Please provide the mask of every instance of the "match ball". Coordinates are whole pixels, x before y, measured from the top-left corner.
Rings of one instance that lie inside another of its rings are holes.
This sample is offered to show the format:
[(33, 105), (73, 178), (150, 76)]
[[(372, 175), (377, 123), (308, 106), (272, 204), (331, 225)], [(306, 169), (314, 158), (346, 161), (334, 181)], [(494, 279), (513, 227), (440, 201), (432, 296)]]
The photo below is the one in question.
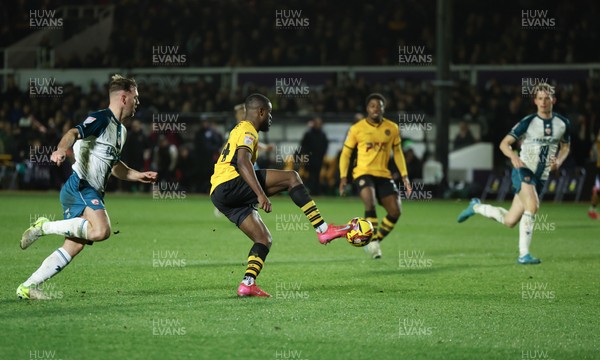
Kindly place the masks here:
[(370, 242), (374, 232), (373, 226), (371, 222), (364, 218), (359, 217), (355, 217), (348, 222), (350, 226), (350, 230), (346, 235), (347, 241), (353, 246), (357, 247), (361, 247), (366, 246)]

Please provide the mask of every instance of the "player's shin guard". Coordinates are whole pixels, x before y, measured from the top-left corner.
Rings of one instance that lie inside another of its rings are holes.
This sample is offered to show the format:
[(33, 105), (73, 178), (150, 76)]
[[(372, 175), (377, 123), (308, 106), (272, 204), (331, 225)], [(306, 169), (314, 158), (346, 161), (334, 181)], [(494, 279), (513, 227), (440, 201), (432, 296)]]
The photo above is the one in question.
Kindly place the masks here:
[(62, 248), (63, 247), (59, 248), (46, 258), (41, 265), (27, 280), (23, 285), (28, 286), (34, 285), (38, 285), (54, 276), (70, 263), (72, 257)]
[(251, 286), (261, 271), (264, 265), (267, 255), (269, 252), (269, 248), (263, 244), (259, 243), (255, 243), (252, 247), (249, 253), (248, 258), (248, 263), (244, 278), (242, 282), (246, 285)]
[(526, 256), (529, 252), (529, 248), (531, 243), (532, 237), (535, 221), (535, 215), (528, 211), (525, 211), (521, 218), (519, 226), (519, 250), (520, 256)]
[(307, 218), (315, 229), (317, 229), (326, 223), (325, 222), (322, 217), (319, 210), (314, 202), (308, 193), (308, 191), (304, 185), (300, 184), (290, 190), (289, 194), (291, 198), (296, 205), (301, 208)]
[(376, 240), (382, 241), (393, 229), (395, 224), (398, 220), (398, 217), (392, 217), (388, 214), (382, 221), (376, 234), (376, 238), (373, 239)]
[(367, 210), (369, 211), (365, 211), (365, 219), (372, 223), (373, 229), (374, 234), (377, 234), (378, 229), (379, 225), (378, 220), (376, 213), (376, 210)]
[(59, 235), (66, 237), (74, 237), (87, 240), (88, 231), (88, 221), (83, 218), (78, 217), (72, 219), (48, 222), (44, 223), (42, 227), (43, 234), (46, 235), (50, 234)]
[(473, 207), (473, 209), (476, 213), (489, 218), (493, 219), (502, 224), (504, 224), (504, 217), (508, 212), (506, 209), (485, 204), (478, 204)]

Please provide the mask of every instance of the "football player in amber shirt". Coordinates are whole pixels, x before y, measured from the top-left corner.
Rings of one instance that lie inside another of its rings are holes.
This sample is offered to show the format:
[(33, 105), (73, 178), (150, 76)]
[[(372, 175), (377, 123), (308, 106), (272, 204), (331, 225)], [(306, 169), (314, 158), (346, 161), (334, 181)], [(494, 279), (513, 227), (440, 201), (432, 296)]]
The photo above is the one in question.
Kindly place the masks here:
[(268, 213), (273, 209), (268, 197), (286, 190), (290, 197), (303, 212), (316, 231), (320, 243), (326, 244), (335, 239), (346, 235), (350, 226), (335, 226), (324, 221), (317, 206), (308, 193), (297, 172), (292, 170), (254, 169), (252, 164), (256, 161), (259, 141), (258, 131), (268, 132), (272, 119), (272, 105), (268, 98), (260, 94), (252, 94), (245, 100), (245, 117), (232, 130), (219, 158), (215, 164), (214, 173), (211, 179), (211, 199), (216, 208), (240, 229), (254, 243), (248, 255), (248, 262), (244, 277), (238, 288), (237, 295), (244, 296), (270, 297), (270, 295), (258, 287), (255, 281), (263, 267), (272, 242), (271, 235), (258, 213), (258, 207)]
[[(401, 174), (408, 197), (412, 191), (408, 176), (406, 164), (402, 150), (399, 129), (398, 125), (392, 121), (383, 117), (385, 106), (385, 98), (380, 94), (375, 93), (369, 95), (366, 100), (367, 117), (357, 122), (350, 127), (340, 157), (340, 194), (343, 195), (347, 182), (346, 174), (348, 173), (350, 158), (353, 150), (357, 148), (357, 162), (353, 172), (354, 183), (358, 186), (359, 194), (365, 205), (365, 218), (373, 224), (375, 234), (367, 248), (374, 259), (381, 258), (380, 242), (392, 231), (401, 214), (401, 201), (398, 190), (392, 178), (391, 172), (388, 168), (391, 153), (393, 152), (395, 163)], [(379, 226), (376, 210), (376, 200), (384, 207), (387, 213)]]

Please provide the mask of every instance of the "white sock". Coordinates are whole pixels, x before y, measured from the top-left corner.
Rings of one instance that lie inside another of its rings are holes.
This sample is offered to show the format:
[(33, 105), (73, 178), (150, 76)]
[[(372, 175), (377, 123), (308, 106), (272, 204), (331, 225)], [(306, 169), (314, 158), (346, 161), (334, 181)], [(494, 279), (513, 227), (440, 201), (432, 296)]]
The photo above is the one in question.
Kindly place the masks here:
[(315, 229), (317, 233), (323, 233), (327, 231), (328, 229), (328, 224), (326, 222), (322, 222), (324, 223), (320, 225), (316, 228)]
[(47, 222), (43, 224), (42, 229), (44, 235), (50, 234), (59, 235), (66, 237), (74, 237), (87, 240), (87, 235), (88, 221), (82, 218), (76, 218), (65, 220)]
[(255, 280), (253, 277), (249, 276), (245, 276), (241, 283), (243, 283), (247, 286), (252, 286), (254, 284)]
[(528, 211), (525, 211), (521, 218), (519, 226), (519, 250), (520, 256), (524, 256), (529, 253), (529, 248), (531, 243), (535, 220), (535, 216)]
[(476, 213), (489, 218), (493, 219), (502, 224), (504, 224), (504, 217), (508, 212), (506, 209), (485, 204), (474, 205), (473, 209)]
[(55, 251), (46, 258), (38, 269), (25, 281), (24, 285), (27, 286), (34, 285), (38, 285), (49, 279), (61, 271), (64, 267), (68, 265), (72, 259), (70, 255), (61, 247)]

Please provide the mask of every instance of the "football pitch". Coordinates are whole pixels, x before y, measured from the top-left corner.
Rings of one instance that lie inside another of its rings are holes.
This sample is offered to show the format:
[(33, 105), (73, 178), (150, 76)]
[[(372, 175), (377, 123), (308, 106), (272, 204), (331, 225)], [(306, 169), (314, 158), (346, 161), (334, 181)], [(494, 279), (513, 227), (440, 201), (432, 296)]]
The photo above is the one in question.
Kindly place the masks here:
[[(244, 272), (251, 243), (226, 217), (215, 218), (209, 197), (187, 195), (184, 199), (153, 199), (151, 194), (124, 195), (108, 193), (106, 205), (115, 234), (108, 240), (85, 249), (65, 270), (43, 286), (51, 301), (18, 301), (14, 291), (62, 241), (58, 236), (45, 236), (25, 251), (19, 249), (19, 238), (32, 219), (41, 214), (56, 220), (62, 219), (58, 193), (0, 193), (0, 260), (2, 264), (0, 359), (467, 359), (600, 359), (600, 275), (600, 224), (586, 217), (587, 204), (542, 204), (534, 233), (531, 253), (543, 260), (541, 266), (516, 265), (518, 229), (509, 229), (477, 215), (461, 225), (456, 223), (456, 216), (468, 203), (464, 201), (406, 201), (403, 215), (392, 234), (382, 243), (383, 259), (374, 261), (360, 248), (354, 248), (341, 238), (326, 246), (320, 245), (306, 218), (287, 196), (272, 197), (273, 213), (260, 213), (273, 234), (273, 246), (257, 282), (272, 298), (238, 298), (235, 292)], [(359, 198), (315, 198), (327, 222), (341, 223), (364, 213)], [(377, 208), (380, 219), (384, 214), (383, 208)]]

